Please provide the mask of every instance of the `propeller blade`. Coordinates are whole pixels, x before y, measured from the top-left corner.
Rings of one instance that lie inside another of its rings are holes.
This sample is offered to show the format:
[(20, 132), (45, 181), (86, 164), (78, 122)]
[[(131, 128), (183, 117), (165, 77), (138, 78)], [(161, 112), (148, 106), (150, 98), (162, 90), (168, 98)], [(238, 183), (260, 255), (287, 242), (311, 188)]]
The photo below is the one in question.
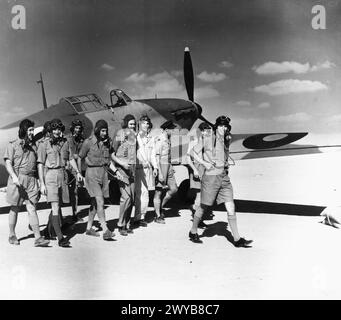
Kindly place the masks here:
[(212, 127), (215, 126), (213, 124), (204, 117), (203, 117), (201, 114), (198, 118), (203, 121), (207, 123)]
[(188, 99), (193, 102), (194, 100), (194, 81), (193, 68), (191, 59), (190, 52), (188, 47), (186, 47), (184, 53), (184, 78)]

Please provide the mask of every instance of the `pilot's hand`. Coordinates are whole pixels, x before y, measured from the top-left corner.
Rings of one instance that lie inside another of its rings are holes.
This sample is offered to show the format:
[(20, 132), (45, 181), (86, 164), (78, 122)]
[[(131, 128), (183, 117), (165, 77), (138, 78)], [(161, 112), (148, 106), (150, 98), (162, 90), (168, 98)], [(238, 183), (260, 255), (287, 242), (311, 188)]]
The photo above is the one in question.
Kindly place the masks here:
[(193, 174), (194, 178), (198, 179), (199, 178), (199, 174), (197, 170), (195, 170), (197, 169), (193, 170)]
[(46, 187), (44, 183), (42, 183), (40, 187), (40, 190), (42, 195), (46, 195)]
[(146, 160), (143, 164), (143, 167), (146, 168), (152, 168), (151, 164), (147, 161)]
[(128, 163), (124, 163), (121, 165), (125, 168), (123, 169), (129, 170), (131, 167), (132, 166)]
[(159, 180), (162, 184), (164, 182), (164, 178), (162, 174), (161, 173), (160, 171), (159, 176)]
[(123, 175), (118, 171), (117, 170), (116, 174), (115, 174), (117, 179), (121, 181), (125, 180), (124, 179)]
[(80, 182), (84, 181), (84, 178), (80, 172), (77, 172), (77, 181)]
[(19, 187), (20, 185), (20, 183), (18, 178), (15, 174), (12, 178), (13, 183), (17, 186)]
[(153, 176), (154, 178), (157, 177), (158, 173), (158, 169), (156, 168), (154, 168), (153, 171)]

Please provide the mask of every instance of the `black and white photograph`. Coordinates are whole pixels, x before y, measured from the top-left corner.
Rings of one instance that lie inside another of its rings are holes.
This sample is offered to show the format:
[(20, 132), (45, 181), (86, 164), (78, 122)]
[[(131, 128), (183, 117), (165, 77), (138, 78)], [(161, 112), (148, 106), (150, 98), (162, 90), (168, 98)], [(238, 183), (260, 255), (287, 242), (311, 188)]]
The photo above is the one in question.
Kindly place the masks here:
[[(341, 185), (341, 0), (57, 0), (0, 0), (0, 300), (117, 300), (126, 302), (119, 314), (158, 318), (165, 315), (219, 315), (219, 300), (340, 300)], [(164, 308), (138, 307), (138, 300), (165, 301)], [(191, 305), (172, 305), (172, 301), (191, 300)]]

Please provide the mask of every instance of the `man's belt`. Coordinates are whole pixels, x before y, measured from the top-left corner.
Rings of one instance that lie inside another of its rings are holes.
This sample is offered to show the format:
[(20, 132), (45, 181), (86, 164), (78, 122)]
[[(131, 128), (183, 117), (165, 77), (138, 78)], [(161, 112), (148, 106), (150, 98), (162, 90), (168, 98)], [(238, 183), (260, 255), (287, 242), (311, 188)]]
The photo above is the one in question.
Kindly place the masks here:
[(104, 165), (89, 165), (87, 166), (91, 168), (100, 167), (105, 167), (109, 166), (106, 164), (102, 164)]
[(37, 172), (26, 173), (22, 172), (19, 171), (19, 175), (23, 175), (31, 177), (37, 177)]
[(48, 170), (53, 170), (62, 169), (66, 168), (63, 166), (59, 166), (57, 167), (47, 167)]

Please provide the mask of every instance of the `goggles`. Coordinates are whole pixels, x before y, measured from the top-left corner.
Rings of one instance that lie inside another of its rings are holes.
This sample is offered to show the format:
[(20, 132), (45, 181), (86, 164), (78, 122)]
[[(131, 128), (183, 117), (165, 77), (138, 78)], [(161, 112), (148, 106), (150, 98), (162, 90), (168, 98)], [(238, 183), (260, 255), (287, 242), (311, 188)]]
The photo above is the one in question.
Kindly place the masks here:
[(50, 128), (53, 130), (60, 129), (62, 131), (64, 131), (65, 128), (63, 124), (61, 123), (57, 123), (55, 122), (50, 124)]

